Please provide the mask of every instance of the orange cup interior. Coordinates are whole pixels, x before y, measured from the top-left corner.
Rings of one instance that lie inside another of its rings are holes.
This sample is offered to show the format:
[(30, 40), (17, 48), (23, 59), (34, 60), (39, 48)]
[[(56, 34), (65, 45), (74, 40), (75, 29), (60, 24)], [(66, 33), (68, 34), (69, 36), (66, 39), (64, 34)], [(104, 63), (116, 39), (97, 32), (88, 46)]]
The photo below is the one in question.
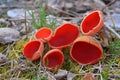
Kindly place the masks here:
[(64, 56), (61, 50), (57, 49), (53, 49), (49, 51), (43, 56), (43, 65), (49, 68), (50, 69), (56, 69), (54, 68), (59, 67), (63, 64), (64, 60)]
[(102, 51), (103, 51), (101, 46), (98, 41), (94, 38), (93, 40), (92, 37), (88, 36), (84, 36), (82, 37), (80, 39), (80, 37), (75, 41), (71, 49), (70, 55), (73, 59), (74, 60), (78, 63), (81, 64), (93, 64), (97, 62), (102, 56)]
[(94, 11), (89, 14), (82, 20), (80, 28), (82, 33), (85, 35), (91, 36), (98, 32), (99, 32), (99, 30), (103, 27), (104, 21), (104, 17), (102, 12), (97, 10), (98, 11)]
[(37, 39), (39, 39), (43, 41), (44, 42), (45, 42), (49, 41), (52, 35), (52, 30), (50, 28), (44, 27), (40, 29), (36, 32), (35, 37)]
[(77, 26), (70, 23), (66, 23), (62, 25), (55, 30), (55, 32), (54, 36), (50, 39), (49, 43), (50, 47), (55, 48), (61, 48), (59, 49), (67, 47), (69, 45), (77, 38), (79, 34), (79, 30)]
[(30, 60), (33, 60), (31, 61), (36, 60), (39, 58), (40, 58), (40, 57), (42, 54), (44, 50), (44, 47), (42, 42), (37, 40), (33, 40), (29, 42), (25, 45), (23, 55), (24, 53), (24, 56)]

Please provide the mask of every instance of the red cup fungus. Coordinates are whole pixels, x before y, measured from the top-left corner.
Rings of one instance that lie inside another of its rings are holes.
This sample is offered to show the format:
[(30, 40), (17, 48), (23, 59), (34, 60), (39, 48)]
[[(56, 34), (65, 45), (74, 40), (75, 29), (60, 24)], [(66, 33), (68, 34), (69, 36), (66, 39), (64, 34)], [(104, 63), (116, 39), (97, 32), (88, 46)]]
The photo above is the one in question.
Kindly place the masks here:
[(52, 30), (50, 28), (44, 27), (42, 28), (41, 28), (35, 33), (35, 37), (36, 39), (40, 39), (41, 41), (45, 43), (45, 42), (49, 41), (52, 35)]
[(26, 44), (24, 47), (23, 53), (25, 57), (32, 61), (36, 60), (41, 57), (42, 54), (44, 50), (44, 47), (43, 42), (42, 42), (38, 40), (34, 40), (30, 41), (27, 43)]
[[(66, 23), (60, 26), (55, 29), (54, 35), (52, 35), (52, 30), (50, 28), (44, 27), (38, 30), (35, 34), (35, 38), (36, 40), (29, 41), (24, 47), (23, 53), (25, 57), (32, 61), (36, 60), (41, 57), (44, 50), (44, 44), (42, 43), (48, 42), (49, 46), (55, 49), (53, 49), (49, 51), (43, 56), (42, 61), (43, 65), (47, 67), (49, 69), (54, 69), (58, 67), (62, 66), (62, 65), (64, 61), (64, 57), (63, 53), (60, 49), (68, 47), (71, 43), (72, 45), (70, 50), (70, 54), (71, 58), (79, 64), (93, 64), (99, 61), (103, 54), (103, 50), (100, 44), (97, 39), (96, 39), (92, 37), (91, 36), (98, 32), (102, 27), (104, 23), (104, 17), (102, 12), (97, 10), (95, 11), (94, 11), (89, 14), (82, 20), (80, 28), (82, 33), (83, 34), (88, 36), (77, 37), (79, 36), (79, 31), (78, 26), (75, 25), (71, 23)], [(89, 74), (88, 75), (89, 77)]]
[(104, 23), (104, 17), (102, 12), (98, 10), (97, 10), (95, 11), (94, 11), (90, 13), (82, 20), (80, 28), (82, 33), (83, 34), (89, 36), (91, 36), (98, 32), (99, 32), (99, 31), (102, 27)]
[(62, 25), (61, 26), (56, 28), (55, 31), (54, 35), (52, 37), (48, 42), (50, 46), (50, 47), (55, 48), (61, 49), (66, 47), (70, 45), (78, 36), (79, 34), (79, 30), (77, 26), (71, 23), (66, 23)]
[(72, 46), (70, 51), (70, 55), (74, 61), (75, 61), (80, 64), (93, 64), (97, 62), (97, 60), (98, 62), (101, 57), (102, 57), (103, 51), (103, 50), (99, 42), (94, 38), (90, 36), (84, 36), (77, 38), (74, 42)]
[(54, 69), (61, 66), (63, 64), (64, 60), (64, 56), (62, 51), (58, 49), (53, 49), (49, 51), (43, 56), (43, 65), (49, 68), (50, 69)]

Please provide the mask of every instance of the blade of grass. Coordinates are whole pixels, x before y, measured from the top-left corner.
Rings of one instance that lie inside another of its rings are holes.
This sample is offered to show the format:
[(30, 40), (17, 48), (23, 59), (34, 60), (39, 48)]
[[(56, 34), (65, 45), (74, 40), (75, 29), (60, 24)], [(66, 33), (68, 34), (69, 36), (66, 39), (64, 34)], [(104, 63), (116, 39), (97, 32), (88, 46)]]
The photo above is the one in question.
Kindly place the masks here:
[(110, 61), (106, 70), (107, 71), (103, 71), (100, 73), (103, 79), (104, 80), (108, 80), (110, 72), (110, 70), (112, 66), (115, 61), (116, 57), (115, 59), (115, 56), (112, 56), (112, 60)]

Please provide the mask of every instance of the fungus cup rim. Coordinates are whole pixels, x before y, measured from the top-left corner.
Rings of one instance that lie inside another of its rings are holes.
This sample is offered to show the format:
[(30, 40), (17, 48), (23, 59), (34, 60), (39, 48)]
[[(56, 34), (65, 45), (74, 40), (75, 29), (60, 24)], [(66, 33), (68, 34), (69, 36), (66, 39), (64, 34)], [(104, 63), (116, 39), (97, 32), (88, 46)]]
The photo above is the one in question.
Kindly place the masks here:
[[(45, 43), (51, 39), (53, 32), (50, 28), (46, 27), (43, 27), (38, 30), (36, 32), (34, 36), (35, 39), (40, 40), (44, 43)], [(43, 29), (47, 30), (51, 31), (50, 32), (49, 36), (48, 36), (44, 38), (37, 38), (36, 36), (41, 30), (45, 30)]]
[[(96, 10), (97, 11), (93, 11), (83, 18), (83, 19), (80, 25), (80, 29), (82, 33), (83, 34), (87, 36), (91, 36), (100, 31), (101, 27), (102, 28), (104, 24), (104, 17), (102, 11)], [(86, 21), (86, 17), (87, 18), (93, 14), (96, 13), (97, 12), (100, 19), (97, 25), (86, 33), (86, 32), (83, 31), (83, 26), (82, 26), (84, 22), (85, 19)]]
[(60, 52), (58, 53), (62, 56), (60, 56), (62, 59), (60, 64), (58, 65), (56, 65), (52, 67), (46, 67), (51, 70), (52, 70), (56, 67), (58, 67), (62, 66), (62, 65), (64, 61), (64, 55), (62, 51), (58, 49), (53, 49), (49, 51), (43, 56), (43, 65), (46, 66), (46, 60), (48, 56), (54, 52)]
[[(71, 25), (77, 28), (78, 30), (78, 36), (77, 34), (76, 40), (77, 38), (78, 37), (80, 33), (77, 25), (75, 25), (69, 22), (68, 22), (66, 23), (65, 23), (56, 28), (54, 33), (52, 37), (54, 37), (59, 29), (63, 26), (66, 25), (70, 24)], [(56, 47), (52, 45), (48, 42), (48, 43), (51, 48), (62, 49), (67, 47), (71, 45), (75, 40), (71, 42), (71, 43), (57, 47)], [(52, 39), (52, 38), (51, 37), (51, 39)]]
[[(27, 42), (24, 47), (23, 50), (23, 55), (28, 59), (32, 61), (36, 60), (41, 57), (44, 50), (44, 45), (42, 41), (38, 40), (32, 40), (28, 42)], [(33, 43), (34, 42), (38, 42), (39, 43), (39, 47), (38, 48), (33, 54), (31, 58), (30, 58), (27, 56), (25, 55), (28, 54), (30, 53), (27, 53), (24, 51), (28, 49), (25, 49), (29, 46), (31, 46), (29, 45)], [(36, 56), (37, 56), (37, 57), (36, 58)]]
[[(82, 37), (78, 37), (74, 42), (70, 50), (70, 55), (73, 60), (79, 64), (83, 64), (87, 65), (90, 64), (94, 64), (100, 60), (98, 59), (102, 59), (101, 58), (103, 55), (103, 49), (98, 40), (91, 36), (82, 36)], [(90, 63), (83, 63), (77, 60), (72, 56), (73, 54), (72, 55), (72, 50), (74, 46), (75, 42), (76, 44), (78, 42), (83, 42), (88, 43), (93, 46), (94, 46), (99, 49), (100, 52), (98, 53), (100, 54), (99, 58), (94, 59), (95, 60), (88, 62)], [(95, 39), (91, 42), (87, 40), (85, 40), (85, 39), (86, 38), (90, 39), (88, 38), (92, 38)], [(83, 40), (82, 38), (83, 38), (84, 38)], [(92, 43), (93, 42), (95, 43)]]

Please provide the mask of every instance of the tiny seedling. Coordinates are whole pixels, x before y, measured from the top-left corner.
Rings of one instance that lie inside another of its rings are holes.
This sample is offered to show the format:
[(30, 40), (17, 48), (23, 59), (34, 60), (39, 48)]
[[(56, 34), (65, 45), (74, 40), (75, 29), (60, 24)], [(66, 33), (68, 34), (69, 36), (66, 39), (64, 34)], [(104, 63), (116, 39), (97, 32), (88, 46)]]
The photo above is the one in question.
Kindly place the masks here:
[(47, 78), (45, 76), (41, 76), (39, 80), (47, 80)]
[(112, 56), (112, 60), (108, 63), (108, 67), (107, 67), (106, 71), (102, 71), (101, 74), (101, 75), (103, 79), (104, 80), (108, 80), (110, 72), (110, 70), (112, 66), (115, 61), (116, 57), (115, 59), (115, 56)]
[(38, 14), (38, 18), (37, 20), (34, 14), (34, 12), (30, 13), (31, 16), (33, 21), (32, 24), (36, 29), (39, 29), (43, 27), (47, 27), (53, 29), (54, 29), (56, 23), (56, 19), (55, 18), (51, 18), (51, 20), (52, 21), (48, 22), (47, 23), (46, 14), (47, 16), (45, 8), (41, 7), (39, 7), (38, 11), (39, 13)]
[(109, 50), (109, 53), (113, 55), (119, 54), (120, 50), (120, 40), (116, 38), (115, 39), (115, 40), (110, 42), (110, 45), (108, 46)]

